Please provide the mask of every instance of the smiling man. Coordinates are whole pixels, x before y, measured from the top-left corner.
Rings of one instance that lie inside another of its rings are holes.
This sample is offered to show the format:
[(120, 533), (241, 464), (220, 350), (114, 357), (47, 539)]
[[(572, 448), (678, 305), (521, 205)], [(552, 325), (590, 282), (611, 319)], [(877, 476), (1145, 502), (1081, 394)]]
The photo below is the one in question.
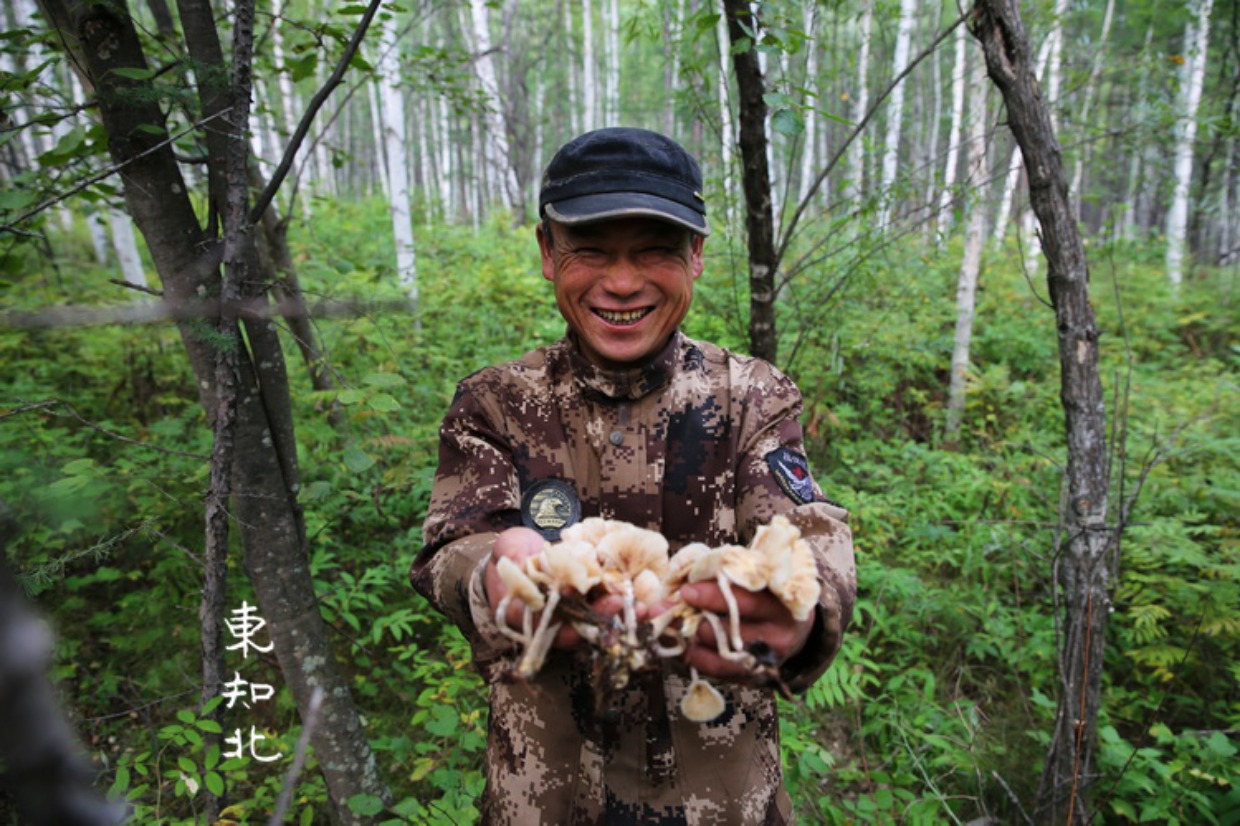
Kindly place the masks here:
[[(481, 805), (484, 824), (774, 824), (792, 822), (791, 804), (782, 783), (776, 703), (771, 688), (753, 685), (749, 672), (719, 656), (708, 622), (683, 658), (638, 674), (620, 691), (601, 690), (585, 642), (566, 623), (544, 668), (528, 682), (510, 679), (517, 652), (494, 620), (505, 589), (495, 563), (504, 556), (520, 562), (581, 518), (600, 515), (663, 533), (673, 552), (689, 543), (744, 544), (777, 513), (788, 517), (812, 546), (822, 587), (818, 607), (799, 623), (773, 594), (735, 589), (743, 640), (769, 650), (787, 687), (802, 691), (826, 670), (840, 643), (854, 604), (855, 570), (845, 511), (825, 499), (809, 473), (798, 420), (802, 400), (794, 384), (768, 363), (688, 338), (679, 330), (704, 267), (703, 248), (709, 230), (698, 163), (677, 143), (651, 131), (617, 128), (587, 133), (561, 147), (544, 172), (537, 234), (542, 264), (569, 330), (564, 339), (507, 364), (487, 368), (462, 381), (441, 429), (439, 466), (424, 531), (424, 547), (410, 571), (414, 586), (463, 630), (491, 693), (486, 788)], [(678, 710), (688, 685), (687, 665), (722, 682), (726, 711), (709, 724), (687, 721)], [(726, 617), (728, 606), (715, 583), (696, 583), (680, 591), (688, 603)], [(519, 626), (523, 609), (514, 599), (507, 621)], [(595, 610), (616, 612), (615, 602), (600, 602)]]

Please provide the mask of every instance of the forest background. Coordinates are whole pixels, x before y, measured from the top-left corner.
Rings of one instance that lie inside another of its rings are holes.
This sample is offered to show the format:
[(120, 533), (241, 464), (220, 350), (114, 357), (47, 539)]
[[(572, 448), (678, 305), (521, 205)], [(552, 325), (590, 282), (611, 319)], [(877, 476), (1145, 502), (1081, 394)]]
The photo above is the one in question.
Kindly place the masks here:
[[(373, 7), (302, 0), (266, 3), (89, 3), (13, 0), (0, 39), (0, 247), (4, 308), (0, 324), (0, 487), (7, 561), (58, 635), (49, 668), (65, 710), (95, 763), (97, 785), (132, 806), (135, 822), (296, 821), (470, 822), (478, 816), (485, 701), (463, 640), (406, 585), (434, 470), (437, 426), (459, 378), (563, 334), (531, 231), (540, 167), (557, 145), (586, 128), (623, 123), (671, 133), (703, 161), (714, 233), (686, 332), (775, 360), (804, 390), (807, 446), (819, 484), (850, 510), (859, 558), (859, 610), (836, 665), (807, 695), (783, 706), (782, 741), (790, 791), (806, 823), (1046, 822), (1058, 806), (1070, 821), (1237, 823), (1238, 638), (1236, 294), (1240, 252), (1237, 116), (1240, 112), (1240, 8), (1231, 2), (1031, 2), (1020, 5), (1090, 264), (1106, 422), (1105, 641), (1100, 698), (1068, 803), (1047, 790), (1063, 710), (1072, 540), (1053, 292), (1006, 108), (956, 7), (913, 0), (763, 3), (730, 31), (723, 7), (697, 0), (429, 2)], [(226, 650), (241, 605), (259, 605), (272, 651)], [(744, 135), (761, 125), (770, 215), (751, 196), (759, 157)], [(764, 232), (777, 259), (767, 283), (751, 280)], [(234, 704), (216, 697), (235, 676), (260, 692)], [(764, 87), (756, 102), (736, 73), (751, 58)], [(168, 240), (178, 215), (191, 233)]]

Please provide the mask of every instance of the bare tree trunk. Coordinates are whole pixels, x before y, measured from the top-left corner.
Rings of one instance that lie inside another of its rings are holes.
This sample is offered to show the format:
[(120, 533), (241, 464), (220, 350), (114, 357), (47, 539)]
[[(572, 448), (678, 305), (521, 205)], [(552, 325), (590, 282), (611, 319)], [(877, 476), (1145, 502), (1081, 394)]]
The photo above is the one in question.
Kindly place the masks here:
[(1175, 146), (1175, 164), (1174, 191), (1166, 222), (1167, 249), (1166, 256), (1166, 268), (1172, 288), (1178, 288), (1182, 279), (1187, 237), (1189, 192), (1192, 180), (1193, 150), (1197, 128), (1196, 118), (1202, 91), (1207, 53), (1210, 16), (1213, 0), (1196, 0), (1197, 20), (1188, 24), (1185, 35), (1185, 49), (1187, 55)]
[(957, 162), (960, 153), (966, 81), (968, 60), (967, 53), (967, 33), (964, 26), (958, 28), (954, 42), (955, 56), (952, 74), (952, 115), (947, 146), (947, 157), (939, 200), (937, 221), (939, 228), (939, 238), (944, 237), (943, 227), (952, 225), (948, 214), (952, 201), (952, 192), (955, 185)]
[[(304, 716), (315, 685), (325, 689), (323, 721), (311, 739), (338, 819), (357, 823), (344, 802), (358, 793), (384, 798), (388, 793), (380, 778), (346, 680), (339, 673), (314, 592), (300, 507), (297, 502), (298, 473), (285, 365), (274, 325), (267, 319), (247, 321), (245, 338), (226, 327), (236, 364), (220, 371), (237, 382), (230, 479), (211, 479), (216, 509), (223, 509), (222, 491), (232, 491), (232, 507), (246, 552), (245, 564), (273, 641), (286, 684)], [(206, 301), (255, 288), (246, 275), (253, 247), (236, 241), (251, 235), (248, 218), (229, 246), (219, 242), (216, 220), (206, 233), (199, 224), (164, 128), (164, 118), (149, 80), (127, 79), (125, 70), (146, 68), (146, 61), (132, 21), (119, 4), (72, 0), (43, 0), (44, 13), (72, 54), (73, 62), (94, 88), (113, 161), (125, 165), (125, 195), (129, 212), (146, 239), (168, 303), (177, 311), (183, 343), (196, 377), (201, 399), (213, 427), (223, 428), (227, 396), (216, 370), (217, 348), (200, 334), (198, 319), (211, 316)], [(228, 159), (228, 134), (244, 134), (245, 124), (229, 129), (226, 106), (217, 109), (208, 134), (209, 165), (218, 164), (214, 137), (223, 137), (223, 158)], [(244, 185), (212, 189), (233, 230), (238, 196), (244, 198)], [(245, 182), (245, 144), (240, 138), (239, 159), (234, 155), (233, 180)], [(189, 26), (182, 12), (186, 32), (219, 42), (215, 28)], [(220, 277), (219, 263), (225, 251), (231, 263), (227, 280)], [(242, 303), (225, 301), (228, 311), (241, 315)], [(228, 182), (212, 168), (211, 181)], [(246, 299), (263, 304), (266, 296), (250, 296)]]
[(732, 106), (729, 93), (729, 72), (728, 48), (729, 40), (726, 13), (719, 18), (716, 30), (717, 49), (719, 58), (718, 73), (718, 103), (720, 114), (720, 164), (722, 172), (723, 196), (723, 223), (730, 229), (733, 221), (735, 196), (734, 165), (734, 143), (736, 135), (732, 114)]
[[(875, 0), (862, 0), (863, 6), (859, 35), (859, 43), (857, 59), (857, 78), (853, 99), (852, 118), (855, 123), (861, 123), (869, 110), (868, 81), (869, 57)], [(860, 201), (864, 194), (866, 156), (864, 142), (858, 140), (851, 143), (849, 169), (850, 180), (845, 189), (845, 200)]]
[(381, 25), (381, 36), (377, 65), (380, 102), (375, 115), (381, 131), (382, 141), (379, 145), (385, 160), (389, 210), (393, 231), (397, 278), (413, 306), (415, 328), (419, 326), (417, 313), (418, 289), (415, 242), (413, 237), (407, 126), (404, 97), (400, 84), (402, 76), (395, 14), (390, 14)]
[(751, 354), (775, 363), (777, 353), (775, 308), (776, 288), (774, 225), (767, 151), (765, 90), (756, 47), (748, 33), (757, 31), (757, 22), (746, 0), (723, 0), (738, 87), (739, 143), (743, 167), (742, 184), (746, 207), (746, 227), (748, 235), (750, 303), (749, 335)]
[(964, 412), (971, 337), (974, 319), (976, 293), (984, 237), (985, 217), (985, 173), (986, 151), (985, 136), (987, 123), (985, 66), (980, 64), (975, 69), (970, 85), (970, 123), (968, 145), (967, 191), (972, 192), (968, 206), (968, 227), (957, 289), (957, 313), (944, 438), (950, 444), (959, 438)]
[(1056, 557), (1062, 593), (1062, 634), (1060, 640), (1060, 686), (1056, 723), (1039, 792), (1038, 813), (1048, 822), (1086, 823), (1094, 767), (1106, 623), (1110, 607), (1108, 567), (1106, 421), (1098, 364), (1098, 333), (1088, 291), (1088, 265), (1068, 191), (1067, 178), (1046, 99), (1042, 98), (1033, 68), (1028, 40), (1015, 0), (978, 0), (972, 23), (973, 33), (983, 44), (989, 75), (1004, 95), (1011, 128), (1026, 160), (1032, 206), (1039, 219), (1048, 266), (1048, 286), (1056, 318), (1068, 457), (1061, 518), (1067, 546)]
[[(882, 231), (888, 227), (895, 193), (895, 187), (904, 103), (905, 83), (897, 83), (892, 90), (887, 107), (887, 124), (881, 168), (880, 196), (882, 200), (877, 227)], [(893, 62), (893, 77), (899, 77), (908, 63), (911, 39), (917, 4), (916, 0), (901, 0), (900, 13)]]

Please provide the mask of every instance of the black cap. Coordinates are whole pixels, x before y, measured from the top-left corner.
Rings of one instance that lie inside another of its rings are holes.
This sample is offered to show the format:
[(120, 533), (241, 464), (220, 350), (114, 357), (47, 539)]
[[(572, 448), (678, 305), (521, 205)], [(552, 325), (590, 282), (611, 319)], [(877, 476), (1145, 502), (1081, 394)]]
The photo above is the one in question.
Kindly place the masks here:
[(674, 140), (648, 130), (624, 127), (602, 129), (586, 133), (565, 144), (554, 156), (544, 172), (539, 199), (539, 215), (563, 224), (573, 225), (630, 216), (650, 216), (675, 223), (703, 236), (709, 235), (701, 171), (693, 157)]

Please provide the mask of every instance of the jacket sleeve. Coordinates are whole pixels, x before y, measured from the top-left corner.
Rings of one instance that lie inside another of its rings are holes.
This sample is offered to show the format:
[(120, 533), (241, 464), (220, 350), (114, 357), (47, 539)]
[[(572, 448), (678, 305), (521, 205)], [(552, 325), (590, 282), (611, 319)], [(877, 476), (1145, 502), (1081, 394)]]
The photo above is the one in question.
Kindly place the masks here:
[(738, 522), (744, 542), (750, 541), (756, 528), (782, 513), (798, 528), (814, 553), (821, 589), (812, 631), (802, 649), (781, 666), (783, 681), (795, 692), (804, 691), (825, 672), (838, 650), (855, 605), (856, 581), (854, 553), (847, 511), (826, 498), (810, 474), (799, 417), (802, 411), (802, 398), (793, 381), (763, 362), (754, 362), (755, 373), (747, 382), (745, 431), (738, 466)]
[(440, 429), (439, 460), (423, 534), (424, 545), (411, 567), (410, 579), (414, 589), (459, 627), (473, 647), (475, 660), (481, 667), (512, 650), (512, 643), (499, 632), (487, 601), (482, 576), (498, 532), (519, 524), (519, 484), (503, 431), (492, 423), (499, 420), (483, 384), (466, 382), (460, 386)]

